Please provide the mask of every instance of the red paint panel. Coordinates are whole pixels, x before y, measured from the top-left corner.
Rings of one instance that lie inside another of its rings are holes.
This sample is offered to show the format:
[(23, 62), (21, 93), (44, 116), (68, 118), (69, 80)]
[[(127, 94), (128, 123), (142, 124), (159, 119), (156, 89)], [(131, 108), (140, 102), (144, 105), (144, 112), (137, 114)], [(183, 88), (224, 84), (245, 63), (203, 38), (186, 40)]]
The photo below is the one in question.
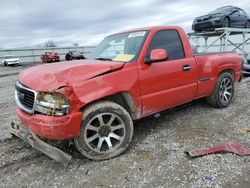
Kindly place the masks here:
[[(185, 58), (185, 59), (170, 61), (165, 61), (157, 63), (153, 63), (143, 69), (139, 70), (140, 83), (141, 89), (141, 94), (143, 109), (143, 116), (157, 112), (161, 110), (165, 109), (190, 101), (195, 97), (197, 89), (196, 63), (193, 58)], [(183, 66), (188, 65), (191, 67), (191, 71), (183, 71)]]
[[(95, 60), (89, 60), (87, 61), (84, 60), (80, 61), (62, 62), (59, 64), (56, 63), (52, 64), (45, 64), (33, 67), (25, 70), (20, 73), (19, 78), (22, 84), (38, 91), (54, 91), (62, 86), (69, 86), (74, 87), (95, 76), (111, 70), (117, 69), (123, 67), (124, 63), (122, 62), (106, 62)], [(31, 79), (34, 75), (36, 79)]]
[(217, 145), (211, 147), (205, 148), (196, 149), (187, 152), (191, 157), (195, 157), (204, 156), (206, 155), (219, 153), (226, 152), (234, 153), (238, 155), (243, 156), (250, 155), (250, 149), (247, 148), (242, 144), (238, 141), (234, 141), (232, 142), (227, 144), (223, 144)]
[(25, 126), (31, 131), (37, 135), (46, 138), (58, 140), (65, 140), (71, 138), (77, 137), (79, 135), (80, 131), (80, 127), (82, 118), (82, 114), (81, 112), (73, 113), (69, 115), (65, 116), (56, 117), (41, 115), (31, 115), (24, 112), (18, 108), (16, 108), (16, 112), (18, 117), (23, 124)]

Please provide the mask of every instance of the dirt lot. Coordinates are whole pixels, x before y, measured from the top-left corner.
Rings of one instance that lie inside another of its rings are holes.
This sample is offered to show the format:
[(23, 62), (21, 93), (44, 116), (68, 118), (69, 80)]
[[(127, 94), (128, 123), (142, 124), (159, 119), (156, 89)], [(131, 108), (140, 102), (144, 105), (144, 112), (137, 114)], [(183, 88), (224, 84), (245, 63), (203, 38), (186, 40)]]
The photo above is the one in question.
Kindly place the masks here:
[(245, 127), (250, 128), (250, 79), (245, 79), (237, 87), (236, 97), (231, 106), (225, 109), (215, 109), (208, 106), (205, 100), (199, 100), (191, 103), (162, 113), (160, 117), (156, 118), (152, 117), (141, 120), (135, 123), (135, 134), (130, 149), (124, 154), (114, 159), (101, 162), (94, 162), (86, 159), (79, 154), (73, 146), (63, 149), (74, 157), (67, 169), (48, 157), (32, 148), (19, 139), (12, 138), (8, 131), (9, 124), (15, 118), (14, 85), (20, 71), (26, 67), (0, 67), (0, 106), (1, 112), (0, 117), (1, 121), (0, 130), (0, 187), (118, 187), (217, 187), (249, 187), (250, 183), (250, 156), (246, 157), (242, 157), (232, 154), (222, 154), (210, 155), (195, 159), (191, 159), (183, 152), (193, 148), (209, 146), (220, 143), (225, 143), (235, 140), (239, 140), (250, 148), (250, 133), (242, 134), (238, 128)]

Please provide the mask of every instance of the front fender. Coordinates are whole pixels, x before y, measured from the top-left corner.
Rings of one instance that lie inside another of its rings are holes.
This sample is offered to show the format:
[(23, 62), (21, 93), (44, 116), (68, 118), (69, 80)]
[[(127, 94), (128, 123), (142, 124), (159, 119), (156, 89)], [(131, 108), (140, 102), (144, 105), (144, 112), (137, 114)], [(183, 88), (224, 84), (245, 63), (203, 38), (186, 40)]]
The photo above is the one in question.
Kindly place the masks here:
[(86, 81), (82, 84), (79, 84), (75, 85), (74, 90), (75, 93), (80, 102), (84, 105), (79, 108), (79, 110), (84, 106), (96, 101), (112, 95), (123, 92), (128, 92), (132, 97), (135, 107), (137, 115), (141, 113), (141, 108), (140, 89), (138, 75), (137, 70), (134, 65), (126, 65), (128, 66), (119, 71), (110, 73), (103, 75), (101, 75)]

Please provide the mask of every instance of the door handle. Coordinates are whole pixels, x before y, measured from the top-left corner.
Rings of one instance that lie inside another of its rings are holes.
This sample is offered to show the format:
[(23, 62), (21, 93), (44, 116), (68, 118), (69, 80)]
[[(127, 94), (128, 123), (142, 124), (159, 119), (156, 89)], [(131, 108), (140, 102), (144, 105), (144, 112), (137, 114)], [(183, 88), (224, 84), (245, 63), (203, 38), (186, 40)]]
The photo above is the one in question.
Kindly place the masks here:
[(184, 65), (183, 64), (182, 69), (184, 72), (187, 71), (191, 70), (191, 66), (189, 65)]

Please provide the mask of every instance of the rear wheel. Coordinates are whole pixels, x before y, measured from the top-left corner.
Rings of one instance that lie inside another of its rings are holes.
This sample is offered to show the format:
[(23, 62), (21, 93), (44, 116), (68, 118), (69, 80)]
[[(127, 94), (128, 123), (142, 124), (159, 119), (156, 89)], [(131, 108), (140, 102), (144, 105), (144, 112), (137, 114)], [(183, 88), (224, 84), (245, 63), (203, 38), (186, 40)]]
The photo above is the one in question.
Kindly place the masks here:
[(210, 105), (214, 107), (221, 108), (228, 107), (231, 102), (234, 95), (234, 79), (232, 75), (228, 72), (224, 72), (220, 74), (217, 80), (217, 82), (213, 92), (211, 96), (207, 97), (207, 100)]
[(223, 27), (227, 27), (225, 28), (230, 27), (230, 21), (228, 17), (226, 17), (223, 22)]
[(113, 102), (106, 101), (102, 101), (89, 106), (83, 112), (83, 116), (80, 135), (74, 139), (77, 149), (86, 157), (93, 160), (103, 160), (112, 158), (117, 156), (125, 151), (132, 139), (133, 133), (133, 123), (131, 118), (128, 112), (124, 108), (117, 104)]
[(7, 62), (5, 60), (4, 62), (4, 66), (8, 66)]

